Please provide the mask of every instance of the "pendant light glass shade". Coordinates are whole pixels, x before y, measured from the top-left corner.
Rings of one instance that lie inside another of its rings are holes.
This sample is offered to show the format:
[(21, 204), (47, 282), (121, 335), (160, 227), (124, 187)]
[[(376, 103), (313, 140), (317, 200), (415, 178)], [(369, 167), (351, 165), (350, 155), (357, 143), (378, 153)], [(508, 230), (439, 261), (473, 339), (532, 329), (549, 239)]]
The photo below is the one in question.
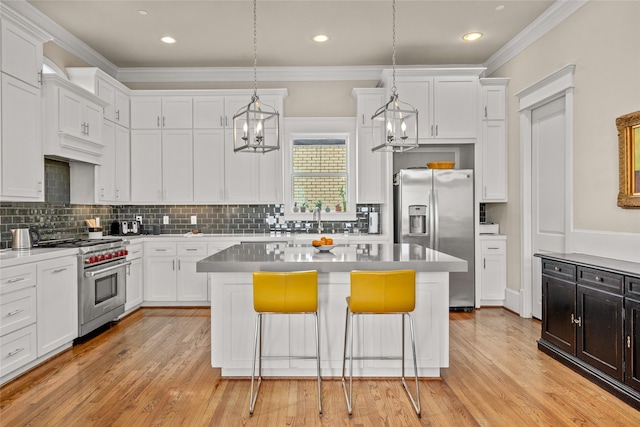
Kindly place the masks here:
[(266, 104), (261, 103), (257, 94), (257, 23), (256, 0), (253, 0), (253, 16), (254, 80), (254, 91), (250, 103), (238, 110), (233, 117), (233, 134), (234, 152), (243, 151), (259, 153), (266, 153), (272, 151), (279, 150), (280, 146), (279, 123), (279, 113), (272, 107)]
[(403, 152), (418, 147), (418, 111), (409, 104), (399, 101), (397, 94), (393, 93), (389, 102), (378, 109), (371, 118), (373, 123), (372, 129), (374, 133), (373, 137), (374, 145), (371, 151)]
[(243, 150), (260, 153), (265, 153), (280, 149), (279, 138), (279, 113), (272, 107), (262, 103), (256, 93), (254, 94), (249, 104), (241, 108), (233, 117), (234, 141), (234, 153)]
[(400, 101), (396, 92), (395, 66), (396, 46), (396, 25), (395, 21), (396, 13), (395, 0), (393, 0), (392, 6), (393, 14), (393, 27), (392, 78), (391, 96), (390, 100), (372, 115), (373, 143), (372, 151), (403, 152), (418, 147), (418, 112), (412, 105)]

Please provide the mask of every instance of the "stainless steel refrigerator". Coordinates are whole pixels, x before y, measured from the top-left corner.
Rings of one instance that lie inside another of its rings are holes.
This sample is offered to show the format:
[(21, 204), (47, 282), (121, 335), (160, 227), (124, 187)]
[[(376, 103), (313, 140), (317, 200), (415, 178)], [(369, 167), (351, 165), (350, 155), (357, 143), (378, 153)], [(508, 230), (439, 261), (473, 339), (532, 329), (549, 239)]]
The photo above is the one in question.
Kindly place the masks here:
[(450, 311), (472, 311), (475, 306), (474, 261), (474, 199), (473, 170), (411, 168), (400, 170), (394, 177), (394, 238), (396, 243), (415, 243), (466, 260), (468, 264), (467, 272), (450, 273)]

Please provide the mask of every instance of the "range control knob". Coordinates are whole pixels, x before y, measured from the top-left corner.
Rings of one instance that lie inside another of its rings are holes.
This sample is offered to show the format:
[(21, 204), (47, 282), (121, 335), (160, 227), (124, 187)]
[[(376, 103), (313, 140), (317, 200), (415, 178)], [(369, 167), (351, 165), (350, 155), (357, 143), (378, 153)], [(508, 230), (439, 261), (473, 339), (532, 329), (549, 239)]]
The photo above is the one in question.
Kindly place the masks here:
[(100, 262), (101, 261), (104, 261), (106, 258), (105, 254), (101, 254), (99, 257)]

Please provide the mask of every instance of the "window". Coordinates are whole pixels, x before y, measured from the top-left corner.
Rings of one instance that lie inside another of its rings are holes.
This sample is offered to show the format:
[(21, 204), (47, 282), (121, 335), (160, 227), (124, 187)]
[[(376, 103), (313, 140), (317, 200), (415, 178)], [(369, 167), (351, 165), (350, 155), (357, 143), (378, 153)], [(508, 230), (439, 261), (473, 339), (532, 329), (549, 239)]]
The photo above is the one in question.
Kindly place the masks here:
[(311, 220), (310, 213), (317, 207), (321, 208), (323, 220), (349, 220), (355, 217), (355, 200), (349, 195), (354, 194), (352, 178), (354, 169), (352, 165), (354, 159), (353, 152), (355, 123), (350, 119), (288, 119), (296, 125), (287, 124), (287, 132), (284, 141), (288, 158), (286, 176), (291, 177), (285, 185), (285, 192), (288, 196), (285, 201), (285, 217), (290, 220)]

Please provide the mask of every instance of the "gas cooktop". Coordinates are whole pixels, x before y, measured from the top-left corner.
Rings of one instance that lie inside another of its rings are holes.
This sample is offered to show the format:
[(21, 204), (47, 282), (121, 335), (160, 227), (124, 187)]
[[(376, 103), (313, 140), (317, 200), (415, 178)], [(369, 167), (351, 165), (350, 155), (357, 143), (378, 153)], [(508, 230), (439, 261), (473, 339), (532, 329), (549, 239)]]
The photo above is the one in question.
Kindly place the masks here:
[(38, 247), (49, 248), (64, 248), (85, 247), (122, 242), (122, 239), (118, 238), (105, 238), (101, 239), (67, 239), (55, 240), (43, 241), (39, 242)]

